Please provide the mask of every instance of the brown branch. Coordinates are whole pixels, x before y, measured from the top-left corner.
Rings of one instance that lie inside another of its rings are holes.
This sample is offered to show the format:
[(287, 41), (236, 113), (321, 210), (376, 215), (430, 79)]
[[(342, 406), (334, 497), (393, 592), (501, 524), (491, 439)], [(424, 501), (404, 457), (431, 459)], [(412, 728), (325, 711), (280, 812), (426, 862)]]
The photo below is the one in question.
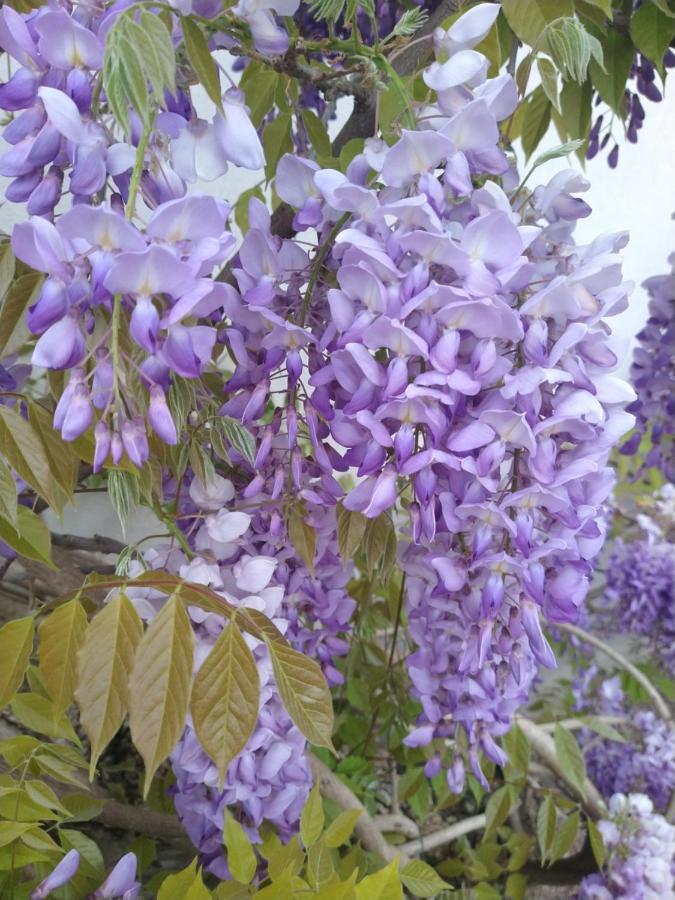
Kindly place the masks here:
[(77, 535), (54, 533), (52, 532), (51, 536), (52, 544), (66, 550), (78, 550), (95, 553), (112, 554), (118, 555), (127, 549), (127, 545), (122, 542), (112, 538), (96, 534), (91, 537), (85, 537)]
[(138, 833), (153, 839), (161, 840), (168, 843), (191, 846), (185, 831), (177, 817), (169, 814), (152, 811), (142, 807), (133, 806), (109, 799), (104, 801), (103, 809), (93, 820), (106, 828)]
[[(443, 0), (431, 16), (424, 23), (409, 43), (392, 54), (391, 65), (400, 77), (411, 74), (429, 54), (433, 32), (445, 19), (459, 8), (460, 0)], [(353, 112), (332, 143), (332, 156), (338, 157), (343, 147), (353, 138), (368, 138), (375, 133), (377, 95), (375, 91), (366, 95), (355, 96)], [(282, 203), (274, 212), (272, 218), (272, 232), (282, 238), (291, 238), (295, 233), (293, 226), (294, 210), (288, 204)]]
[(557, 776), (582, 803), (587, 812), (596, 819), (602, 818), (606, 813), (606, 807), (603, 799), (595, 786), (587, 777), (583, 782), (583, 792), (580, 792), (561, 764), (556, 751), (554, 741), (546, 732), (533, 722), (525, 718), (518, 719), (518, 725), (528, 739), (533, 749), (551, 772)]
[(386, 862), (390, 862), (398, 855), (402, 855), (399, 849), (388, 843), (368, 812), (356, 796), (346, 784), (322, 762), (311, 754), (307, 754), (314, 779), (319, 786), (320, 791), (323, 796), (334, 801), (343, 810), (358, 810), (362, 813), (355, 826), (355, 831), (363, 847), (378, 856)]

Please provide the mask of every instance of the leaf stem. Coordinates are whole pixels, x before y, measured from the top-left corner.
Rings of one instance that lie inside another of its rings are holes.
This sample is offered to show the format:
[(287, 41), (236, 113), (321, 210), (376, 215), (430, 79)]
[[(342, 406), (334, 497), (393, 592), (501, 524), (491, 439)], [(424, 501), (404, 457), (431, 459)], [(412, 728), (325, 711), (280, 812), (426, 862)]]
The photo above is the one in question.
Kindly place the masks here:
[(131, 220), (135, 212), (135, 206), (141, 177), (145, 160), (145, 155), (149, 141), (151, 130), (151, 126), (144, 129), (137, 147), (136, 158), (130, 182), (129, 194), (126, 209), (126, 216), (127, 220)]

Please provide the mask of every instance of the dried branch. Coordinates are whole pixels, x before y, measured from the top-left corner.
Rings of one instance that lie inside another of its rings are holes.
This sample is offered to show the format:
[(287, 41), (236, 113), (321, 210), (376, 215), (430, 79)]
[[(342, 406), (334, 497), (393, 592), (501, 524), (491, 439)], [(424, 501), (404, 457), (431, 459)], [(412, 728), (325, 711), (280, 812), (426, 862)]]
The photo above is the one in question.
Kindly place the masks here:
[(535, 752), (552, 772), (580, 799), (585, 809), (596, 819), (601, 818), (606, 814), (606, 807), (604, 801), (594, 784), (587, 777), (584, 781), (583, 795), (571, 780), (561, 764), (556, 752), (554, 741), (545, 731), (529, 719), (523, 718), (518, 720), (518, 725), (526, 736)]
[(173, 815), (151, 811), (143, 807), (136, 807), (113, 800), (106, 800), (102, 810), (93, 820), (106, 828), (138, 833), (153, 839), (161, 840), (168, 843), (183, 845), (188, 848), (192, 846), (180, 821)]
[(415, 856), (442, 847), (467, 834), (484, 828), (487, 820), (485, 814), (480, 814), (456, 822), (439, 830), (422, 836), (401, 845), (396, 849), (410, 856)]
[(126, 549), (126, 545), (122, 542), (115, 539), (100, 535), (95, 534), (90, 538), (77, 535), (54, 533), (52, 531), (51, 536), (52, 544), (66, 550), (78, 550), (95, 553), (112, 554), (118, 555)]

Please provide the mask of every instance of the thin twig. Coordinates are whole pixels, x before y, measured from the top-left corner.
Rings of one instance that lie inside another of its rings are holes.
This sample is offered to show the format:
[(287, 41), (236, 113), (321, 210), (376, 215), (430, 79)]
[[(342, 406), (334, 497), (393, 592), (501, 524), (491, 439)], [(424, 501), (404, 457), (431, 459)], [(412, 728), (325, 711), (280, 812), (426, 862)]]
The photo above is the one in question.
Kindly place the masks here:
[(556, 628), (575, 636), (584, 642), (594, 646), (620, 665), (625, 671), (639, 683), (652, 700), (661, 718), (672, 725), (673, 717), (669, 706), (665, 700), (647, 676), (635, 666), (623, 655), (594, 635), (577, 626), (570, 624), (556, 624)]
[(398, 851), (409, 856), (415, 856), (442, 847), (467, 834), (485, 827), (487, 820), (485, 814), (480, 814), (459, 821), (439, 830), (405, 843), (397, 847)]
[(52, 544), (67, 550), (79, 550), (96, 553), (110, 554), (114, 554), (118, 555), (127, 549), (127, 545), (118, 540), (101, 535), (95, 534), (91, 537), (86, 537), (68, 534), (52, 533), (51, 536)]

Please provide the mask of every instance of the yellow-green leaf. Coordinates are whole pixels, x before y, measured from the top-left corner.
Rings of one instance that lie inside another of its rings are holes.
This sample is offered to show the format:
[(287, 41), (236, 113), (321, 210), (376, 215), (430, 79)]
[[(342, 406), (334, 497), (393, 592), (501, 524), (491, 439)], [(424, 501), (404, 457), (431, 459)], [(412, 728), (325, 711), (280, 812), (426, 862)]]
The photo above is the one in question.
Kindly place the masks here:
[(557, 827), (554, 839), (550, 848), (549, 859), (551, 863), (555, 862), (565, 856), (572, 846), (576, 838), (580, 821), (580, 812), (574, 811), (571, 815), (564, 820), (562, 824)]
[(39, 667), (53, 703), (55, 721), (59, 719), (73, 699), (77, 676), (77, 654), (83, 642), (87, 624), (87, 617), (81, 602), (76, 598), (58, 607), (42, 621), (39, 627)]
[(64, 504), (62, 491), (56, 488), (49, 461), (39, 436), (35, 432), (30, 423), (25, 421), (15, 410), (5, 406), (0, 406), (0, 454), (33, 489), (44, 497), (52, 508), (58, 513), (62, 510)]
[[(184, 900), (188, 897), (196, 882), (203, 884), (200, 871), (197, 864), (196, 857), (189, 865), (182, 870), (165, 878), (162, 883), (157, 894), (157, 900)], [(198, 894), (194, 894), (194, 900), (198, 897)]]
[(270, 641), (267, 645), (271, 656), (276, 684), (283, 703), (292, 720), (312, 744), (332, 749), (332, 736), (334, 717), (330, 692), (321, 669), (317, 663), (287, 645)]
[(225, 811), (224, 841), (227, 852), (227, 864), (233, 877), (238, 881), (244, 884), (249, 884), (254, 877), (257, 867), (257, 860), (250, 842), (242, 826), (233, 817), (230, 813)]
[(0, 518), (0, 537), (22, 556), (42, 562), (52, 568), (56, 568), (51, 557), (51, 538), (49, 530), (41, 518), (26, 506), (18, 505), (16, 513), (16, 520), (15, 525), (6, 519)]
[(34, 823), (29, 823), (6, 821), (0, 822), (0, 847), (4, 847), (23, 835), (34, 827)]
[(129, 717), (132, 740), (145, 762), (144, 796), (147, 796), (153, 776), (161, 763), (174, 748), (185, 726), (193, 663), (193, 635), (186, 609), (177, 596), (173, 595), (152, 621), (137, 647), (130, 680)]
[(206, 39), (200, 27), (189, 16), (181, 18), (181, 23), (187, 55), (197, 77), (212, 101), (218, 106), (222, 108), (222, 100), (219, 76), (217, 67), (214, 61)]
[(29, 420), (35, 432), (40, 438), (50, 465), (53, 478), (63, 490), (68, 500), (75, 502), (74, 488), (76, 483), (79, 465), (79, 461), (73, 451), (71, 444), (63, 440), (53, 427), (53, 414), (44, 407), (36, 403), (30, 403), (29, 408)]
[(403, 894), (399, 872), (399, 859), (397, 856), (391, 863), (377, 872), (366, 877), (356, 885), (356, 894), (357, 900), (403, 900)]
[(314, 575), (314, 560), (316, 552), (317, 536), (316, 530), (307, 520), (307, 515), (303, 504), (297, 504), (291, 510), (288, 522), (288, 530), (289, 538), (295, 550), (306, 565), (310, 572)]
[[(56, 718), (52, 700), (31, 692), (21, 692), (16, 694), (11, 702), (12, 713), (26, 728), (37, 733), (57, 738), (64, 738), (79, 745), (79, 740), (70, 721), (64, 713), (60, 718)], [(80, 786), (82, 782), (74, 782)]]
[(196, 676), (193, 684), (190, 707), (197, 736), (204, 749), (216, 764), (222, 784), (231, 761), (245, 746), (256, 724), (259, 704), (259, 679), (257, 667), (251, 651), (235, 623), (230, 623), (224, 629)]
[(0, 708), (4, 707), (12, 698), (22, 684), (31, 656), (34, 634), (34, 620), (32, 616), (28, 616), (6, 623), (0, 630)]
[(0, 458), (0, 516), (4, 517), (11, 525), (16, 526), (17, 520), (17, 486), (11, 471), (3, 459)]
[(574, 8), (572, 0), (526, 0), (502, 0), (502, 10), (511, 28), (521, 40), (533, 47), (548, 24), (559, 18), (574, 15)]
[(324, 841), (327, 847), (332, 848), (337, 848), (344, 844), (351, 836), (354, 830), (356, 824), (363, 811), (355, 808), (341, 812), (326, 829), (324, 836)]
[[(18, 351), (30, 336), (25, 314), (27, 309), (36, 299), (44, 278), (42, 274), (34, 272), (30, 272), (15, 279), (3, 297), (0, 306), (0, 356), (4, 357)], [(9, 271), (9, 262), (4, 258), (3, 262), (4, 276)]]
[(311, 847), (318, 840), (322, 833), (325, 819), (322, 800), (318, 785), (315, 784), (309, 794), (301, 815), (300, 826), (300, 832), (303, 844), (306, 849)]
[(347, 562), (352, 559), (362, 543), (368, 520), (362, 513), (346, 509), (343, 504), (339, 503), (336, 508), (336, 526), (338, 546), (343, 561)]
[(93, 776), (99, 756), (122, 724), (129, 707), (129, 674), (132, 669), (135, 652), (143, 634), (143, 625), (134, 607), (125, 594), (121, 590), (94, 617), (88, 626), (78, 660), (77, 684), (75, 698), (80, 710), (80, 720), (91, 746), (90, 757), (90, 780)]
[(583, 755), (574, 735), (560, 724), (556, 724), (554, 732), (554, 741), (556, 754), (567, 777), (574, 785), (583, 799), (585, 793), (584, 783), (586, 776), (586, 769)]
[(424, 898), (436, 897), (442, 890), (449, 889), (450, 885), (441, 878), (433, 867), (420, 860), (412, 860), (400, 871), (400, 879), (404, 885), (414, 896)]

